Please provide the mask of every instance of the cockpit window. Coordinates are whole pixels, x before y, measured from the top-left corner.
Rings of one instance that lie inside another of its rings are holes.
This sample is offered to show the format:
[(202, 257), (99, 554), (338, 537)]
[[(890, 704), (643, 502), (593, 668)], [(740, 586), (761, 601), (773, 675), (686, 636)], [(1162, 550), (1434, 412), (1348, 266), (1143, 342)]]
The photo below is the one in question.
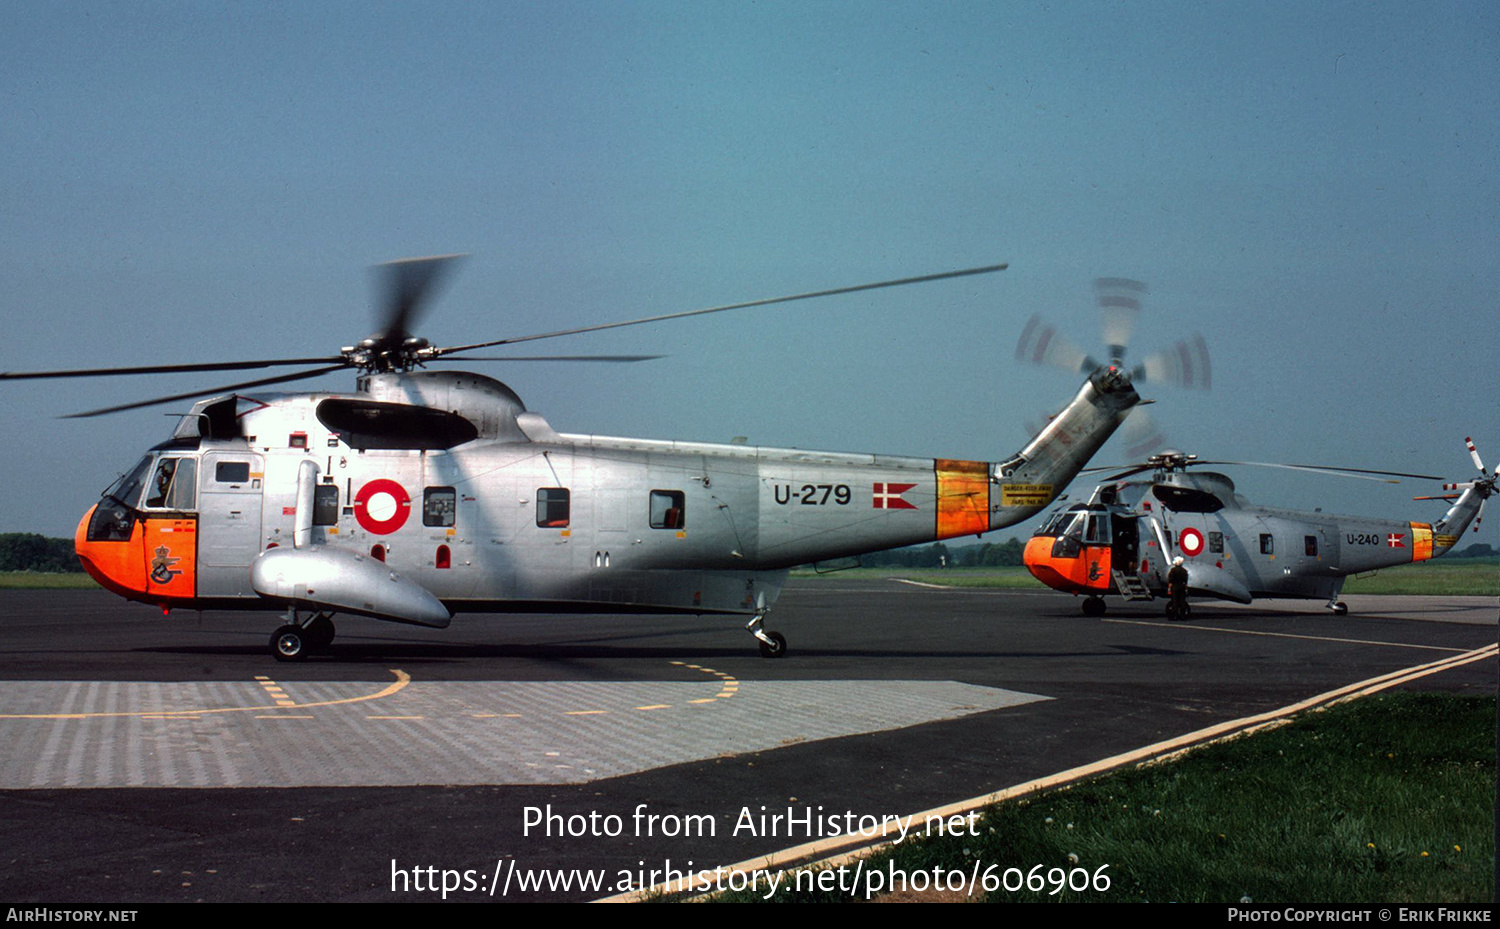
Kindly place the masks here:
[(151, 481), (148, 485), (144, 506), (148, 508), (162, 508), (174, 510), (187, 511), (194, 509), (196, 494), (196, 460), (192, 458), (163, 458), (158, 461)]
[(1101, 544), (1110, 542), (1109, 525), (1109, 518), (1107, 514), (1091, 514), (1088, 518), (1088, 523), (1085, 541), (1091, 544)]
[(148, 455), (144, 458), (129, 472), (121, 477), (104, 492), (103, 496), (113, 499), (127, 506), (134, 507), (139, 503), (141, 489), (153, 457)]

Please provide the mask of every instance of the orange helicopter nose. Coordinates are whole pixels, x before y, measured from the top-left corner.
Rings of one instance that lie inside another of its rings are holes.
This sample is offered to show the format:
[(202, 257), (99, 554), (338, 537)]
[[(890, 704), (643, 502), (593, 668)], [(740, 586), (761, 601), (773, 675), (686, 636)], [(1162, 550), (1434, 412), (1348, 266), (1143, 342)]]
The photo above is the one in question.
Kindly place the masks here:
[(145, 564), (141, 556), (141, 524), (133, 521), (128, 538), (113, 538), (107, 541), (90, 541), (90, 527), (94, 520), (100, 505), (95, 503), (83, 516), (75, 532), (75, 551), (84, 570), (103, 587), (126, 598), (136, 599), (147, 592)]
[(1036, 536), (1029, 540), (1023, 552), (1023, 562), (1031, 574), (1040, 581), (1055, 590), (1078, 593), (1108, 590), (1110, 583), (1110, 550), (1108, 546), (1089, 546), (1082, 549), (1073, 557), (1053, 557), (1052, 552), (1056, 539), (1049, 536)]

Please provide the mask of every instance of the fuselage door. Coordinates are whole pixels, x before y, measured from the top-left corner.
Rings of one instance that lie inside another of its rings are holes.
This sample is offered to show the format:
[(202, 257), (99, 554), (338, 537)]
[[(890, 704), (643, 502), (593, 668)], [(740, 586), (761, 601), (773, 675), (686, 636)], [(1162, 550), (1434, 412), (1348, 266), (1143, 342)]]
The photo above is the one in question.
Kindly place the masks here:
[(1131, 574), (1139, 573), (1139, 543), (1137, 517), (1115, 513), (1112, 519), (1111, 532), (1112, 563), (1115, 568)]
[(255, 596), (250, 584), (248, 567), (261, 550), (262, 502), (264, 466), (262, 457), (248, 452), (208, 452), (201, 458), (199, 488), (199, 540), (200, 596)]

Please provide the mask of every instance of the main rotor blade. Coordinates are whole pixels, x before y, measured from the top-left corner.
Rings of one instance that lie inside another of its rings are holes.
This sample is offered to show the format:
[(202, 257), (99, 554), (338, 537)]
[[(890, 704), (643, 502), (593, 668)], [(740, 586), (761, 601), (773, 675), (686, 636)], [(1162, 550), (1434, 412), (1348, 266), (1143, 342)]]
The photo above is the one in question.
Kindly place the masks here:
[(222, 370), (243, 370), (287, 365), (328, 364), (343, 361), (340, 357), (326, 357), (257, 360), (213, 363), (195, 363), (86, 369), (75, 369), (29, 372), (0, 372), (0, 380), (104, 376), (146, 374), (195, 372)]
[(906, 285), (995, 272), (1008, 268), (1007, 263), (988, 266), (831, 289), (659, 315), (632, 320), (581, 327), (551, 332), (436, 349), (427, 357), (437, 357), (462, 351), (577, 334), (734, 310)]
[(246, 388), (263, 386), (315, 377), (352, 367), (345, 362), (335, 365), (269, 378), (203, 389), (126, 404), (67, 415), (59, 418), (85, 418), (136, 409), (184, 399), (188, 399)]
[(1197, 461), (1196, 465), (1245, 465), (1305, 471), (1317, 473), (1324, 473), (1335, 476), (1343, 476), (1394, 483), (1398, 482), (1386, 478), (1407, 478), (1442, 481), (1441, 477), (1429, 475), (1389, 471), (1326, 466), (1315, 466), (1300, 464), (1271, 463), (1247, 461)]
[(502, 362), (517, 361), (606, 362), (627, 363), (655, 360), (668, 356), (660, 355), (568, 355), (546, 356), (476, 356), (458, 355), (456, 356), (441, 356), (430, 360), (443, 361), (498, 361)]
[(396, 260), (376, 266), (377, 272), (384, 275), (384, 318), (376, 339), (399, 341), (411, 334), (411, 328), (421, 308), (448, 270), (459, 260), (468, 256), (460, 254)]

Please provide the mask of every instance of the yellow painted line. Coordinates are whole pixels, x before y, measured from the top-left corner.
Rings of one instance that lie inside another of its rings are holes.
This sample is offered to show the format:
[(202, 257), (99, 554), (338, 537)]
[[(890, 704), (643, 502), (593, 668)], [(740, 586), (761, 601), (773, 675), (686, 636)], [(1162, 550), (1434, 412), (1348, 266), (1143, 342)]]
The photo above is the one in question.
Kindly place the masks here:
[(308, 720), (316, 718), (312, 715), (284, 714), (266, 714), (252, 717), (256, 719), (277, 720)]
[(426, 717), (420, 716), (380, 715), (367, 715), (365, 718), (369, 720), (390, 720), (394, 721), (415, 720), (421, 720)]
[(1466, 651), (1461, 648), (1446, 647), (1374, 640), (1364, 640), (1334, 637), (1305, 635), (1254, 630), (1236, 629), (1177, 623), (1116, 619), (1107, 619), (1103, 622), (1139, 625), (1184, 630), (1188, 629), (1246, 635), (1252, 635), (1327, 642), (1394, 647), (1460, 653)]
[(258, 681), (266, 681), (270, 680), (268, 676), (262, 675), (257, 675), (253, 678)]
[(608, 710), (585, 710), (583, 711), (568, 711), (563, 715), (575, 716), (598, 715), (608, 714)]
[[(1500, 655), (1500, 645), (1488, 645), (1483, 648), (1390, 673), (1345, 686), (1278, 709), (1211, 726), (1198, 731), (973, 798), (901, 817), (901, 821), (914, 824), (940, 821), (1117, 768), (1160, 759), (1236, 737), (1308, 709), (1339, 703), (1365, 696), (1436, 673)], [(887, 826), (874, 843), (814, 861), (808, 859), (870, 840), (858, 834), (829, 837), (714, 869), (712, 873), (737, 872), (744, 874), (791, 866), (814, 868), (836, 867), (870, 855), (899, 839), (899, 826)], [(637, 902), (673, 889), (666, 882), (651, 887), (603, 898), (594, 902)]]
[(195, 720), (201, 717), (194, 715), (166, 714), (154, 714), (152, 715), (144, 715), (139, 718), (143, 719), (164, 720)]
[(471, 714), (472, 718), (477, 719), (482, 719), (499, 718), (499, 714), (487, 713), (480, 714)]
[(671, 705), (661, 704), (655, 705), (648, 705), (635, 707), (636, 710), (644, 711), (648, 711), (671, 708)]
[(701, 699), (688, 700), (688, 703), (693, 704), (707, 704), (715, 702), (717, 698), (705, 698)]
[[(247, 712), (262, 712), (270, 708), (264, 706), (219, 708), (96, 713), (49, 714), (0, 714), (0, 719), (43, 719), (48, 720), (110, 718), (136, 718), (146, 716), (197, 714), (202, 715)], [(395, 681), (376, 693), (355, 697), (293, 705), (305, 709), (352, 704), (381, 699), (393, 695), (406, 687), (411, 681), (410, 675), (400, 669), (388, 669), (397, 677)]]

